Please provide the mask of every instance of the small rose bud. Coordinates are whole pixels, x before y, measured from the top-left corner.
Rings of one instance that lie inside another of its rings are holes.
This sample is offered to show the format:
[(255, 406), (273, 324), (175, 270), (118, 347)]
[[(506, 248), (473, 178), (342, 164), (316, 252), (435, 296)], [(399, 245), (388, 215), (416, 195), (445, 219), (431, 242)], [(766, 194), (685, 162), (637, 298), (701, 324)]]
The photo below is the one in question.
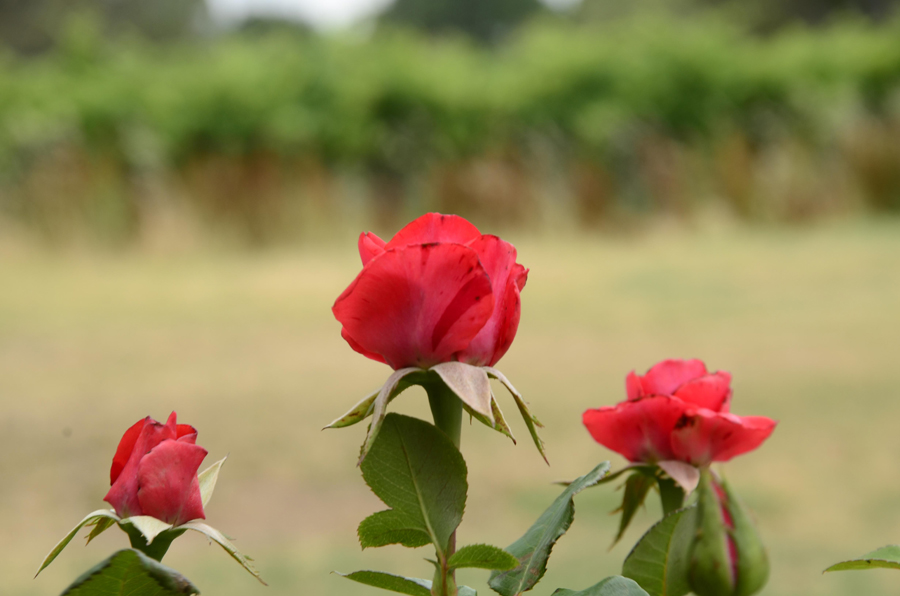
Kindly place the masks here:
[(205, 519), (197, 472), (207, 453), (206, 449), (196, 445), (197, 431), (190, 425), (178, 424), (173, 411), (164, 425), (148, 417), (139, 421), (127, 430), (122, 438), (113, 459), (110, 475), (111, 487), (104, 500), (111, 504), (120, 517), (145, 516), (151, 516), (173, 525), (179, 525), (192, 519)]
[(698, 489), (698, 522), (696, 536), (691, 547), (689, 580), (693, 592), (699, 596), (749, 596), (761, 590), (768, 578), (769, 566), (764, 547), (746, 509), (724, 481), (714, 479), (709, 469), (703, 469)]

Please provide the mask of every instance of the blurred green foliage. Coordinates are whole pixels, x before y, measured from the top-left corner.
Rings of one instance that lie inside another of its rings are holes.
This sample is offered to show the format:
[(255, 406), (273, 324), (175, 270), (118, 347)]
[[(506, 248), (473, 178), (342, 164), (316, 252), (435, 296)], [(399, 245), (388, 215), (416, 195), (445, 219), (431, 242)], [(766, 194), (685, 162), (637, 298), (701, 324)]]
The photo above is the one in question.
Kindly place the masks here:
[[(820, 29), (790, 28), (762, 39), (712, 16), (685, 20), (643, 16), (583, 25), (543, 19), (522, 28), (503, 45), (489, 49), (452, 36), (436, 39), (401, 30), (381, 29), (371, 38), (303, 35), (277, 31), (162, 46), (133, 41), (109, 42), (89, 20), (74, 22), (56, 50), (34, 59), (0, 55), (0, 210), (52, 231), (52, 219), (89, 219), (93, 228), (127, 239), (141, 226), (143, 193), (152, 180), (208, 213), (224, 213), (260, 240), (272, 236), (272, 220), (283, 226), (286, 206), (310, 189), (331, 187), (348, 172), (365, 183), (367, 201), (376, 210), (439, 208), (507, 220), (527, 217), (536, 203), (569, 201), (579, 219), (589, 223), (619, 212), (690, 211), (697, 197), (718, 197), (740, 216), (792, 220), (862, 202), (877, 210), (900, 209), (900, 20), (878, 24), (848, 19)], [(823, 197), (816, 182), (822, 172), (840, 177), (841, 198)], [(764, 205), (772, 193), (786, 195), (787, 206)]]

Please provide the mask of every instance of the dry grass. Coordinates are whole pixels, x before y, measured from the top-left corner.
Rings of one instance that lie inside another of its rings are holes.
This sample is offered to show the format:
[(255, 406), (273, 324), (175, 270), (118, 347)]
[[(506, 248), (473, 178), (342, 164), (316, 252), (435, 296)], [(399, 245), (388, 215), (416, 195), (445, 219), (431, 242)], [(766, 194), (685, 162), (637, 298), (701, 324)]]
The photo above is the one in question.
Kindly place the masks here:
[[(44, 554), (84, 513), (103, 506), (109, 460), (123, 429), (143, 415), (165, 417), (171, 409), (200, 430), (200, 441), (215, 459), (230, 454), (207, 518), (256, 558), (271, 587), (264, 590), (215, 547), (206, 548), (198, 536), (182, 538), (165, 561), (191, 577), (207, 595), (350, 595), (370, 592), (328, 573), (373, 567), (408, 574), (427, 574), (426, 553), (392, 547), (361, 553), (355, 538), (355, 524), (379, 506), (353, 466), (364, 428), (322, 432), (318, 429), (386, 378), (387, 368), (353, 353), (343, 342), (328, 308), (358, 269), (351, 243), (326, 249), (242, 255), (52, 257), (23, 250), (0, 257), (0, 551), (4, 594), (55, 595), (77, 574), (127, 542), (114, 530), (86, 548), (75, 542), (38, 580), (30, 578)], [(470, 466), (470, 498), (460, 539), (506, 545), (518, 536), (558, 492), (549, 482), (581, 474), (602, 459), (621, 461), (591, 441), (579, 422), (583, 409), (622, 400), (624, 374), (670, 356), (696, 356), (735, 375), (735, 412), (780, 418), (779, 430), (763, 448), (724, 467), (756, 513), (773, 558), (773, 576), (766, 595), (819, 595), (896, 593), (900, 576), (890, 571), (820, 575), (830, 563), (900, 539), (900, 365), (900, 225), (866, 223), (814, 230), (659, 233), (638, 240), (517, 238), (522, 262), (532, 267), (518, 339), (500, 366), (526, 395), (545, 424), (552, 467), (547, 468), (527, 440), (521, 421), (513, 420), (518, 447), (479, 425), (464, 430), (463, 447)], [(608, 552), (614, 521), (608, 516), (617, 495), (607, 486), (579, 496), (576, 524), (560, 543), (538, 596), (561, 586), (581, 588), (619, 569), (628, 544)], [(395, 402), (398, 410), (425, 416), (424, 400), (413, 391)], [(485, 573), (470, 572), (462, 579), (487, 593)], [(655, 503), (638, 521), (645, 527), (656, 513)], [(640, 536), (638, 526), (626, 535), (626, 544)]]

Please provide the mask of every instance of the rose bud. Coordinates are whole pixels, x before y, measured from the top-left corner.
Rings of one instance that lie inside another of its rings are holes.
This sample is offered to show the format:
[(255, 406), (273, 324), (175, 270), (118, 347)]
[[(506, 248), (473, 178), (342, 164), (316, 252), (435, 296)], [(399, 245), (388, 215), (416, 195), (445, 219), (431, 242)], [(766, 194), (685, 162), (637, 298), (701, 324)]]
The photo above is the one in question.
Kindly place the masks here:
[(517, 253), (512, 245), (495, 236), (481, 234), (475, 226), (459, 216), (429, 213), (411, 222), (387, 242), (372, 233), (363, 233), (358, 241), (363, 270), (334, 303), (333, 314), (342, 325), (342, 336), (355, 351), (398, 370), (406, 367), (429, 368), (442, 362), (457, 361), (477, 366), (493, 366), (508, 350), (516, 334), (520, 316), (520, 293), (526, 282), (528, 270), (516, 262)]
[(763, 545), (746, 509), (724, 481), (717, 481), (709, 470), (705, 469), (701, 473), (698, 491), (697, 531), (690, 552), (689, 582), (693, 592), (699, 596), (749, 596), (761, 590), (766, 583), (769, 573), (768, 559)]
[(742, 417), (729, 413), (731, 375), (726, 372), (709, 373), (701, 360), (666, 360), (655, 365), (643, 377), (630, 372), (626, 381), (628, 399), (616, 405), (588, 410), (583, 414), (583, 422), (594, 439), (608, 448), (619, 453), (632, 462), (650, 463), (677, 460), (700, 468), (714, 461), (724, 461), (757, 448), (770, 436), (777, 422), (765, 417)]
[(176, 526), (194, 519), (205, 519), (199, 486), (198, 469), (207, 454), (207, 450), (195, 444), (198, 432), (190, 425), (176, 424), (176, 413), (172, 412), (164, 425), (148, 417), (139, 421), (126, 431), (119, 444), (112, 463), (110, 474), (111, 488), (104, 499), (113, 507), (118, 515), (123, 518), (142, 515), (151, 516)]

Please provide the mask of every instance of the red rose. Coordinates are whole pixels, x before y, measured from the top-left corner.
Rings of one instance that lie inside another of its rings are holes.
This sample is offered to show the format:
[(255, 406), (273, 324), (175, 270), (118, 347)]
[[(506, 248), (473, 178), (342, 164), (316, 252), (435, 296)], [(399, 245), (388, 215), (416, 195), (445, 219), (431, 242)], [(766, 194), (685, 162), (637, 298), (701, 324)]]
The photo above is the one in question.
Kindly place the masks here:
[(194, 519), (205, 519), (197, 474), (200, 464), (207, 454), (205, 449), (195, 444), (197, 432), (191, 425), (176, 424), (176, 413), (172, 412), (165, 425), (148, 417), (141, 420), (128, 429), (121, 439), (113, 460), (110, 474), (111, 488), (104, 500), (111, 504), (120, 517), (148, 515), (176, 526)]
[(408, 224), (387, 243), (372, 233), (362, 233), (358, 245), (364, 269), (334, 303), (333, 313), (343, 326), (342, 335), (354, 350), (377, 361), (386, 363), (396, 370), (408, 367), (429, 368), (439, 363), (456, 360), (478, 366), (492, 366), (505, 354), (514, 339), (520, 316), (520, 292), (526, 283), (527, 270), (516, 262), (517, 253), (512, 245), (495, 236), (482, 235), (475, 226), (459, 216), (429, 213)]
[(584, 413), (583, 422), (596, 441), (634, 462), (652, 463), (668, 460), (677, 460), (703, 467), (714, 461), (725, 461), (756, 448), (773, 432), (776, 422), (766, 417), (742, 417), (729, 413), (731, 375), (725, 371), (709, 374), (701, 360), (666, 360), (654, 366), (643, 377), (630, 372), (626, 381), (628, 399), (615, 406), (589, 410)]

